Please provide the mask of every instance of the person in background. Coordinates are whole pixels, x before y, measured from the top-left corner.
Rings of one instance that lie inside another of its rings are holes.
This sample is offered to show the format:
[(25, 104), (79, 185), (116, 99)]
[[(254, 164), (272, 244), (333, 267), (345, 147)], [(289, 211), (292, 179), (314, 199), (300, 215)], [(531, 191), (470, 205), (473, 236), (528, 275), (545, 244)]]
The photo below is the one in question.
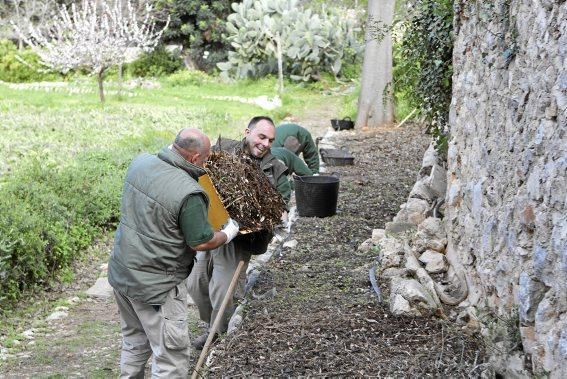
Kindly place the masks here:
[(291, 189), (294, 190), (294, 181), (293, 176), (312, 176), (313, 174), (304, 161), (287, 149), (282, 147), (272, 147), (271, 152), (277, 159), (287, 166), (288, 170), (289, 180)]
[(306, 176), (310, 176), (314, 174), (312, 172), (309, 168), (302, 159), (301, 159), (289, 150), (283, 147), (272, 147), (271, 152), (277, 159), (287, 166), (289, 175)]
[(309, 131), (305, 128), (299, 125), (291, 123), (285, 123), (277, 126), (275, 139), (273, 143), (272, 147), (284, 147), (296, 155), (302, 154), (304, 160), (307, 165), (313, 174), (319, 173), (319, 167), (320, 165), (318, 149)]
[[(252, 255), (265, 253), (273, 235), (271, 230), (262, 231), (240, 235), (231, 242), (211, 251), (199, 252), (194, 269), (187, 281), (188, 292), (198, 307), (200, 318), (212, 327), (240, 260), (246, 262), (237, 283), (237, 287), (224, 312), (221, 324), (215, 335), (214, 339), (218, 338), (218, 334), (226, 332), (230, 318), (234, 312), (237, 301), (243, 299), (247, 265)], [(269, 152), (275, 137), (275, 127), (273, 122), (270, 118), (263, 116), (258, 116), (251, 119), (248, 126), (245, 130), (245, 138), (240, 141), (221, 139), (220, 144), (216, 143), (214, 149), (221, 149), (238, 155), (246, 154), (256, 163), (283, 198), (286, 203), (289, 201), (291, 194), (286, 167)], [(203, 348), (209, 334), (208, 331), (193, 341), (192, 345), (199, 351)]]
[(239, 230), (238, 224), (230, 219), (222, 231), (213, 231), (208, 221), (208, 198), (196, 179), (205, 173), (203, 165), (210, 153), (210, 139), (198, 129), (188, 128), (180, 131), (171, 146), (163, 148), (157, 155), (143, 153), (132, 161), (126, 174), (121, 205), (121, 216), (108, 266), (108, 281), (113, 288), (120, 315), (123, 341), (120, 364), (121, 377), (134, 378), (144, 378), (145, 364), (153, 352), (152, 377), (167, 378), (184, 378), (188, 376), (189, 353), (189, 335), (187, 321), (187, 292), (185, 281), (191, 271), (197, 250), (209, 250), (231, 242)]

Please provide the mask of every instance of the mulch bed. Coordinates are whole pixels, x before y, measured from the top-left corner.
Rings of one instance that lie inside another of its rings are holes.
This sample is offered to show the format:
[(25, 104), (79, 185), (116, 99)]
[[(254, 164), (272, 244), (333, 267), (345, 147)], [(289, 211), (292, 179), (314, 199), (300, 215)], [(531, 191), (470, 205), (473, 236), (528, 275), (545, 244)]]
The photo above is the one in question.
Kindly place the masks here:
[[(389, 314), (386, 302), (379, 303), (368, 278), (368, 271), (375, 263), (377, 252), (372, 250), (366, 254), (355, 250), (362, 242), (370, 237), (373, 229), (382, 228), (398, 211), (414, 183), (430, 138), (416, 124), (399, 129), (387, 128), (364, 132), (360, 131), (336, 133), (336, 146), (346, 146), (355, 158), (355, 166), (327, 167), (341, 177), (337, 216), (325, 218), (301, 218), (293, 225), (290, 238), (298, 241), (297, 248), (280, 250), (264, 267), (253, 293), (248, 300), (244, 321), (239, 329), (216, 345), (210, 371), (211, 377), (293, 377), (302, 376), (335, 377), (369, 376), (376, 377), (474, 377), (484, 358), (482, 346), (477, 338), (466, 335), (453, 323), (433, 318), (395, 317)], [(276, 288), (276, 296), (260, 296)], [(384, 283), (380, 283), (383, 292), (388, 291)]]

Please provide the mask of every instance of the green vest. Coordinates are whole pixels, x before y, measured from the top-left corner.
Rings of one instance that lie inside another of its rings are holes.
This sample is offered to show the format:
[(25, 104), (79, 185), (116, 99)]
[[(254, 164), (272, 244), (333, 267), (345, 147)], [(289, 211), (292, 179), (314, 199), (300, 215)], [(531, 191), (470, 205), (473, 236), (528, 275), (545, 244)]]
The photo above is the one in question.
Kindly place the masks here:
[(108, 264), (108, 280), (112, 287), (125, 296), (150, 304), (163, 304), (169, 290), (188, 277), (191, 270), (195, 253), (186, 243), (178, 219), (182, 207), (189, 194), (202, 193), (209, 203), (205, 193), (195, 180), (206, 171), (184, 160), (179, 154), (165, 147), (157, 156), (144, 153), (134, 159), (127, 171), (122, 198), (120, 222), (116, 233), (114, 247)]

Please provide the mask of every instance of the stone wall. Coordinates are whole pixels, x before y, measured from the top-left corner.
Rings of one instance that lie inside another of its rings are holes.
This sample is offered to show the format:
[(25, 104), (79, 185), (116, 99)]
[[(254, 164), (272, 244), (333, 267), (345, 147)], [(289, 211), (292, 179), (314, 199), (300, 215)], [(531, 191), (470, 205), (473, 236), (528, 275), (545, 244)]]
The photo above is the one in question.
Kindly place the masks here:
[[(450, 118), (451, 140), (449, 145), (445, 223), (448, 240), (446, 256), (451, 265), (465, 270), (469, 296), (462, 306), (471, 308), (484, 326), (484, 333), (492, 342), (496, 353), (494, 363), (509, 374), (548, 373), (558, 378), (567, 372), (567, 101), (567, 2), (563, 0), (546, 0), (456, 1), (453, 95)], [(520, 349), (514, 349), (514, 340), (521, 339)]]

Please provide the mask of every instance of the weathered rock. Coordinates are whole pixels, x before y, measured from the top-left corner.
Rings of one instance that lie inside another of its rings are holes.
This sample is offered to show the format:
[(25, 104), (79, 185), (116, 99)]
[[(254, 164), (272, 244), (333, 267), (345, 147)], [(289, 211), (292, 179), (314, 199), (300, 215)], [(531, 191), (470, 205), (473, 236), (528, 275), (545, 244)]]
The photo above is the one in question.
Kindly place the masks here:
[(536, 280), (534, 280), (526, 273), (524, 272), (520, 274), (518, 297), (520, 321), (524, 323), (532, 323), (535, 319), (535, 313), (538, 305), (543, 298), (548, 288), (542, 283)]
[(395, 299), (395, 295), (400, 295), (409, 302), (411, 308), (415, 309), (422, 315), (430, 314), (438, 308), (428, 290), (424, 287), (415, 279), (408, 279), (392, 278), (390, 287), (391, 295), (390, 294), (391, 304)]
[(438, 160), (438, 156), (433, 143), (431, 144), (430, 144), (424, 155), (422, 162), (422, 167), (419, 174), (422, 176), (429, 176), (431, 172), (432, 167), (437, 164)]
[(110, 285), (108, 281), (107, 277), (99, 277), (93, 286), (89, 288), (86, 292), (87, 295), (93, 297), (105, 299), (113, 297), (113, 289)]
[(380, 262), (380, 267), (383, 269), (400, 266), (405, 251), (404, 246), (401, 240), (395, 238), (389, 237), (385, 237), (381, 242), (380, 246), (381, 246), (379, 258)]
[(358, 251), (366, 254), (367, 253), (375, 246), (372, 238), (369, 238), (361, 243), (358, 247), (357, 249)]
[(384, 238), (385, 238), (386, 233), (384, 229), (374, 229), (372, 232), (372, 241), (374, 244), (378, 244)]
[(294, 239), (295, 240), (286, 241), (283, 245), (284, 248), (288, 248), (293, 249), (296, 247), (297, 247), (298, 241)]
[(425, 270), (429, 273), (441, 273), (447, 271), (448, 267), (446, 260), (444, 255), (435, 251), (431, 250), (427, 250), (419, 256), (419, 261), (425, 264)]
[(420, 316), (421, 314), (415, 309), (411, 308), (409, 302), (405, 299), (401, 295), (397, 294), (390, 301), (390, 312), (394, 315), (399, 315)]
[(429, 217), (418, 225), (418, 232), (417, 237), (426, 237), (429, 239), (437, 239), (441, 240), (446, 239), (447, 234), (446, 234), (444, 225), (442, 220), (438, 218), (433, 217)]
[(404, 233), (412, 233), (416, 231), (417, 229), (416, 225), (412, 223), (402, 222), (387, 222), (386, 225), (386, 230), (385, 228), (386, 235), (396, 235)]
[(425, 186), (426, 185), (436, 198), (444, 198), (445, 196), (447, 185), (447, 173), (445, 169), (438, 165), (433, 165), (431, 173), (429, 177), (428, 176), (424, 182)]
[(67, 317), (68, 313), (65, 311), (56, 311), (52, 313), (46, 318), (47, 323), (48, 322), (56, 320)]
[(409, 197), (412, 198), (421, 199), (427, 201), (428, 203), (432, 203), (434, 199), (438, 197), (425, 182), (426, 179), (421, 179), (415, 183), (410, 193)]
[(447, 240), (448, 239), (444, 238), (439, 240), (437, 239), (428, 239), (425, 244), (426, 248), (440, 253), (444, 253), (447, 245)]
[(400, 277), (402, 278), (407, 277), (407, 276), (409, 272), (407, 269), (403, 268), (393, 267), (389, 267), (391, 268), (384, 269), (380, 274), (381, 277), (386, 278)]

